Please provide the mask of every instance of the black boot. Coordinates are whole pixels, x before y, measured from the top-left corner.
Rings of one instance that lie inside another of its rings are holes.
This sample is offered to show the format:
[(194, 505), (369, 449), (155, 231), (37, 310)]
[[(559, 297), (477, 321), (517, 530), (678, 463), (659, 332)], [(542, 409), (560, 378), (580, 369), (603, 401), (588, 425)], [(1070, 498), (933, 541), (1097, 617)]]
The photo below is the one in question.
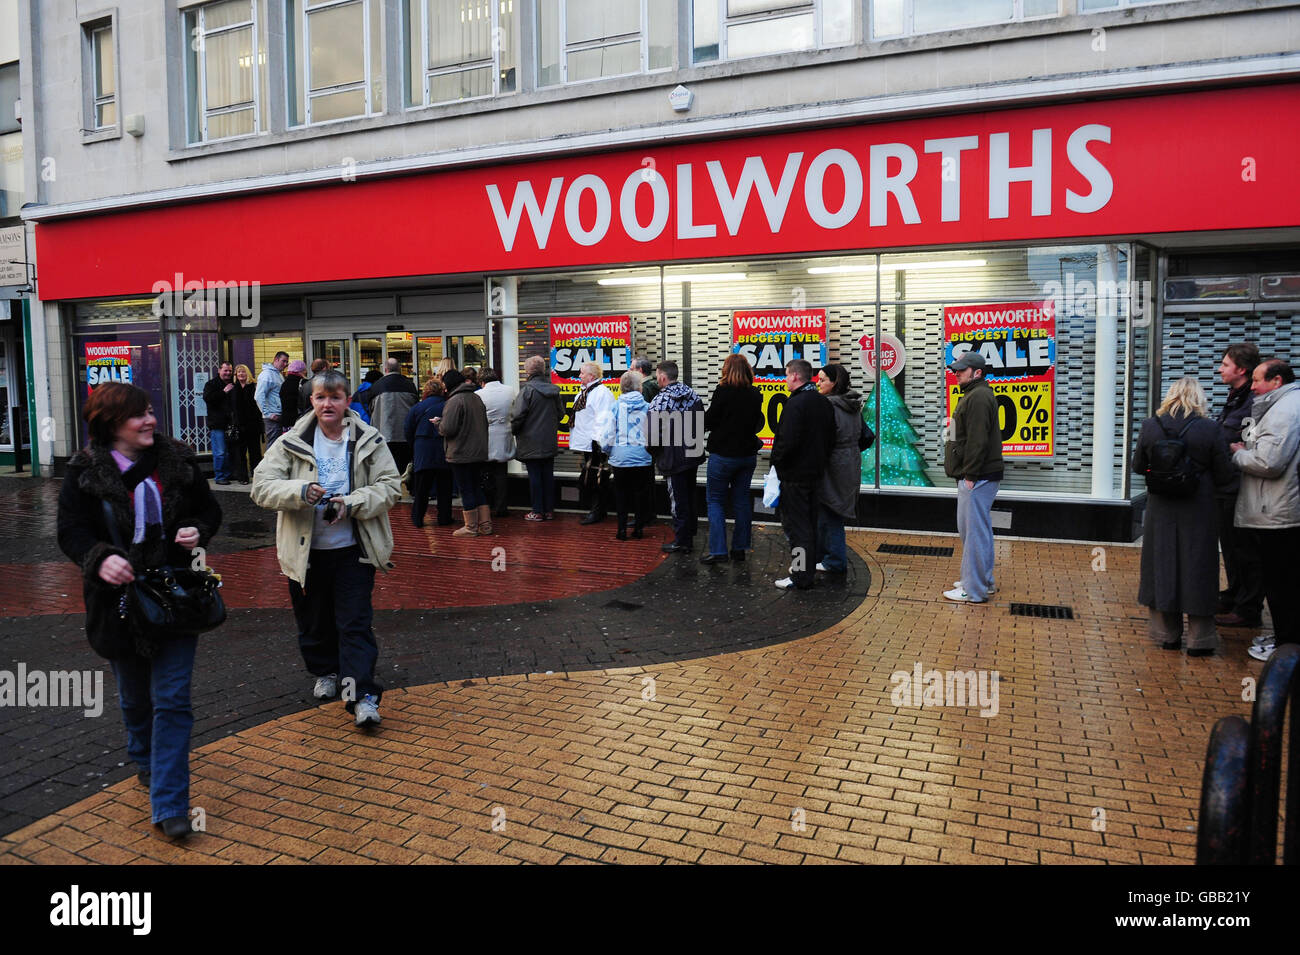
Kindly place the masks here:
[(601, 522), (605, 519), (606, 515), (605, 510), (597, 508), (592, 510), (579, 522), (583, 525), (589, 525)]

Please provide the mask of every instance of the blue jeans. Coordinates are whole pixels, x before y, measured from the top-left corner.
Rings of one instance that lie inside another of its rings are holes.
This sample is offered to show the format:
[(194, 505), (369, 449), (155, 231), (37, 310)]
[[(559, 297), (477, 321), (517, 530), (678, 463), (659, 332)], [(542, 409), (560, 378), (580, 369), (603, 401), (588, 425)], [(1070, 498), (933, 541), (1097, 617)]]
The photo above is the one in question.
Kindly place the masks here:
[(111, 662), (118, 685), (119, 700), (127, 733), (127, 753), (141, 771), (151, 773), (150, 796), (154, 824), (169, 818), (189, 816), (189, 744), (194, 720), (191, 704), (191, 683), (197, 636), (176, 636), (160, 645), (152, 660), (134, 654)]
[(555, 493), (554, 472), (554, 457), (524, 460), (529, 476), (532, 512), (538, 514), (551, 514), (554, 510)]
[(463, 510), (472, 510), (488, 503), (482, 487), (483, 463), (476, 462), (471, 464), (452, 464), (452, 469), (461, 497)]
[(989, 588), (993, 585), (995, 548), (990, 512), (999, 488), (999, 482), (983, 480), (975, 482), (974, 487), (968, 489), (964, 480), (958, 480), (958, 499), (957, 518), (958, 532), (962, 541), (961, 580), (966, 593), (976, 601), (987, 600)]
[(229, 469), (226, 437), (223, 430), (210, 430), (209, 435), (213, 458), (215, 477), (216, 481), (229, 481), (231, 476)]
[(823, 505), (820, 510), (818, 524), (818, 548), (819, 560), (829, 572), (842, 573), (847, 570), (847, 561), (845, 527), (845, 518)]
[(731, 501), (735, 522), (731, 551), (747, 551), (751, 549), (752, 520), (752, 502), (750, 485), (757, 461), (756, 455), (738, 458), (713, 455), (709, 457), (706, 468), (706, 493), (709, 527), (709, 553), (717, 555), (728, 554), (725, 507), (727, 500)]

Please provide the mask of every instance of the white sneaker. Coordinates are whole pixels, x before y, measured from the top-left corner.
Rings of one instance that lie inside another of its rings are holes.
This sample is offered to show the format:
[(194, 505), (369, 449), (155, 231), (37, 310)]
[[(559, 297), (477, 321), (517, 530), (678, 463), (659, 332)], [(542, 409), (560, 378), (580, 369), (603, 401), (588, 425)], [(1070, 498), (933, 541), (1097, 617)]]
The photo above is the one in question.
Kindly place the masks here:
[(1248, 652), (1249, 656), (1256, 660), (1265, 661), (1269, 660), (1276, 650), (1276, 644), (1265, 646), (1252, 646), (1248, 648)]
[(795, 585), (792, 577), (787, 577), (775, 581), (775, 587), (782, 589), (789, 589), (794, 588)]
[[(957, 580), (953, 582), (953, 587), (957, 589), (964, 589), (964, 586), (961, 580)], [(988, 587), (986, 593), (991, 594), (996, 593), (998, 589), (995, 585)]]
[(1275, 645), (1276, 640), (1274, 632), (1262, 632), (1253, 639), (1252, 645), (1258, 647), (1267, 647)]
[(333, 699), (338, 693), (338, 674), (329, 674), (317, 678), (314, 685), (313, 694), (314, 698), (321, 700)]
[(959, 602), (984, 603), (988, 601), (978, 601), (973, 598), (961, 587), (957, 588), (943, 593), (944, 597), (952, 601)]
[(816, 564), (815, 570), (818, 572), (827, 573), (829, 572), (827, 567), (821, 562)]
[(355, 726), (378, 725), (381, 719), (378, 709), (378, 698), (372, 694), (368, 694), (355, 704)]

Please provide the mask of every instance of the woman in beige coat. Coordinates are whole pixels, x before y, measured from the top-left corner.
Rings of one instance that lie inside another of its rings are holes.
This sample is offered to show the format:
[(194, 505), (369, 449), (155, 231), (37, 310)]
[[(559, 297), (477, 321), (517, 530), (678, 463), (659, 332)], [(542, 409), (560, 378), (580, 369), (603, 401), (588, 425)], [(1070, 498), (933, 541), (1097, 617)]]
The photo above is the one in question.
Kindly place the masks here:
[(299, 633), (299, 645), (307, 668), (315, 677), (314, 697), (328, 700), (339, 693), (341, 679), (343, 699), (357, 726), (378, 724), (382, 689), (373, 676), (379, 652), (372, 628), (372, 594), (376, 569), (389, 570), (393, 542), (388, 512), (400, 496), (400, 478), (386, 443), (377, 429), (365, 424), (348, 406), (348, 381), (335, 371), (328, 371), (312, 379), (312, 411), (270, 447), (254, 476), (252, 499), (257, 505), (278, 511), (277, 549), (282, 572), (288, 577), (290, 594)]

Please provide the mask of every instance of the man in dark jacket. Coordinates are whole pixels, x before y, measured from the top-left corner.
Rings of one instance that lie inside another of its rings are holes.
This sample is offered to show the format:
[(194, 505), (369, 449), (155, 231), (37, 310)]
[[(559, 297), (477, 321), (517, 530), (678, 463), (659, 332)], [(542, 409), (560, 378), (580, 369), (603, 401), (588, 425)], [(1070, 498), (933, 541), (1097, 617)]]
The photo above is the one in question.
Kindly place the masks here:
[(221, 362), (217, 375), (206, 383), (203, 390), (203, 398), (207, 411), (207, 424), (212, 451), (216, 485), (227, 485), (231, 484), (230, 459), (234, 455), (238, 461), (239, 448), (227, 448), (226, 429), (233, 424), (237, 425), (237, 409), (236, 402), (238, 390), (233, 378), (233, 365), (229, 362)]
[(646, 356), (637, 356), (632, 363), (632, 369), (642, 376), (643, 380), (641, 389), (644, 400), (648, 403), (653, 401), (659, 390), (657, 378), (652, 362)]
[(397, 358), (388, 358), (385, 363), (383, 377), (364, 393), (358, 392), (357, 396), (367, 410), (372, 425), (377, 428), (388, 445), (399, 473), (404, 473), (412, 458), (411, 445), (405, 441), (405, 422), (410, 411), (419, 400), (419, 393), (413, 381), (401, 374), (401, 364)]
[(984, 379), (989, 365), (978, 351), (970, 349), (950, 365), (962, 390), (962, 395), (952, 415), (948, 440), (945, 445), (945, 473), (958, 481), (958, 533), (962, 540), (961, 580), (955, 589), (943, 592), (947, 599), (961, 602), (986, 603), (993, 587), (994, 547), (991, 517), (992, 506), (1004, 473), (997, 397)]
[[(1255, 628), (1260, 627), (1263, 604), (1263, 566), (1249, 533), (1242, 533), (1235, 528), (1234, 517), (1240, 483), (1239, 475), (1223, 490), (1215, 493), (1218, 519), (1218, 536), (1228, 581), (1227, 589), (1219, 593), (1219, 614), (1215, 619), (1219, 626)], [(1247, 342), (1230, 345), (1219, 367), (1220, 378), (1231, 390), (1217, 418), (1227, 444), (1240, 443), (1245, 420), (1253, 414), (1252, 375), (1260, 360), (1259, 350), (1255, 344)]]
[(671, 361), (665, 361), (658, 364), (656, 371), (659, 390), (650, 405), (648, 413), (649, 449), (660, 471), (667, 479), (675, 539), (661, 548), (666, 553), (691, 553), (697, 526), (697, 517), (695, 504), (697, 469), (704, 459), (704, 404), (690, 387), (678, 381), (678, 365)]
[(776, 580), (776, 587), (806, 589), (814, 587), (815, 573), (818, 511), (820, 506), (820, 489), (827, 463), (835, 443), (835, 420), (833, 407), (812, 382), (812, 365), (804, 359), (796, 359), (786, 364), (787, 386), (792, 395), (784, 404), (775, 431), (771, 457), (781, 483), (779, 510), (782, 525), (792, 549), (790, 576)]

